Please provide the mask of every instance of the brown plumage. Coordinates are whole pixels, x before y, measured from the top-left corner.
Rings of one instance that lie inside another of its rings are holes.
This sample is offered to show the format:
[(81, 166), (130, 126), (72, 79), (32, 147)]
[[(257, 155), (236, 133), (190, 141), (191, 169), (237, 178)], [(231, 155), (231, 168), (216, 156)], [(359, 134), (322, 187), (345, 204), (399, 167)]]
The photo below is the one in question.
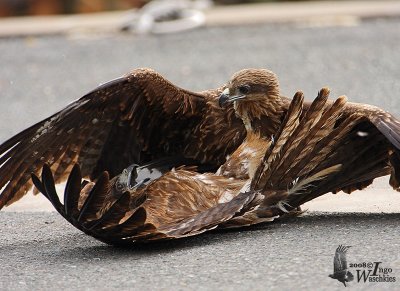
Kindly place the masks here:
[[(340, 168), (340, 164), (316, 171), (312, 170), (299, 177), (295, 184), (291, 184), (298, 173), (294, 173), (291, 182), (287, 183), (285, 177), (269, 177), (270, 183), (263, 183), (262, 175), (271, 176), (271, 171), (280, 170), (285, 173), (292, 163), (281, 163), (277, 156), (285, 150), (290, 155), (292, 151), (298, 151), (301, 155), (309, 147), (313, 147), (317, 140), (312, 138), (315, 134), (329, 136), (333, 131), (334, 124), (331, 120), (336, 120), (343, 106), (332, 106), (332, 110), (323, 111), (325, 101), (323, 94), (314, 102), (323, 105), (312, 107), (314, 111), (302, 115), (303, 96), (299, 92), (295, 97), (281, 126), (275, 142), (254, 139), (254, 134), (250, 129), (247, 134), (252, 136), (243, 143), (248, 146), (257, 143), (264, 145), (255, 156), (251, 156), (249, 163), (261, 164), (253, 177), (254, 183), (249, 179), (241, 179), (208, 173), (199, 173), (184, 169), (174, 169), (145, 185), (137, 186), (138, 180), (130, 181), (129, 171), (125, 171), (111, 180), (105, 171), (96, 182), (81, 186), (81, 174), (78, 166), (74, 167), (68, 180), (64, 195), (64, 207), (55, 193), (54, 181), (49, 167), (45, 165), (42, 172), (42, 180), (34, 176), (32, 178), (36, 186), (52, 203), (60, 214), (75, 226), (91, 236), (110, 244), (128, 244), (146, 241), (176, 238), (195, 235), (211, 229), (243, 226), (272, 220), (279, 215), (288, 212), (286, 203), (291, 197), (301, 195), (309, 186), (335, 174)], [(299, 149), (299, 143), (293, 144), (288, 137), (308, 140), (307, 147)], [(310, 124), (310, 118), (317, 116), (320, 119), (306, 130), (302, 130), (303, 126)], [(270, 167), (262, 168), (266, 160), (270, 161)], [(135, 168), (136, 174), (130, 177), (139, 177), (140, 173)], [(337, 103), (345, 103), (342, 97)]]
[(249, 130), (245, 138), (242, 143), (233, 153), (234, 154), (228, 156), (225, 163), (220, 167), (216, 173), (217, 175), (221, 175), (225, 177), (243, 180), (246, 180), (253, 176), (257, 166), (259, 162), (265, 153), (265, 149), (270, 145), (270, 139), (263, 138), (260, 133)]
[(20, 199), (31, 188), (30, 173), (38, 174), (41, 167), (47, 162), (53, 172), (57, 183), (66, 179), (74, 164), (80, 163), (82, 176), (95, 180), (101, 172), (107, 171), (112, 178), (126, 167), (133, 163), (142, 164), (161, 158), (169, 161), (164, 163), (167, 168), (187, 164), (202, 166), (206, 169), (216, 169), (224, 162), (225, 156), (233, 151), (243, 140), (245, 132), (242, 122), (235, 116), (232, 106), (229, 111), (221, 109), (218, 104), (218, 97), (223, 88), (196, 93), (179, 88), (169, 82), (156, 72), (150, 69), (137, 69), (125, 76), (109, 82), (97, 88), (57, 113), (14, 136), (0, 146), (0, 189), (3, 188), (0, 198), (0, 209)]
[[(303, 203), (293, 203), (300, 197), (307, 197), (314, 194), (315, 189), (319, 189), (322, 194), (330, 191), (326, 188), (320, 189), (321, 182), (334, 182), (344, 165), (322, 155), (323, 150), (331, 153), (331, 149), (319, 147), (322, 137), (333, 140), (336, 135), (335, 124), (340, 120), (346, 101), (346, 97), (340, 97), (332, 104), (326, 104), (329, 91), (323, 88), (309, 108), (303, 110), (303, 93), (297, 92), (289, 106), (286, 116), (265, 152), (263, 158), (257, 161), (258, 167), (254, 174), (250, 174), (247, 192), (256, 193), (254, 199), (243, 208), (242, 212), (225, 223), (220, 227), (235, 227), (254, 224), (270, 220), (296, 209)], [(298, 163), (309, 162), (312, 157), (320, 157), (315, 159), (312, 168), (297, 167)], [(326, 159), (330, 160), (325, 167), (320, 166)]]
[[(6, 186), (0, 198), (0, 207), (17, 200), (30, 188), (29, 175), (36, 176), (43, 165), (42, 181), (33, 177), (34, 185), (50, 199), (57, 210), (74, 225), (93, 236), (110, 243), (118, 243), (192, 235), (217, 227), (233, 227), (269, 221), (324, 193), (342, 190), (349, 192), (368, 186), (375, 177), (391, 174), (390, 184), (397, 189), (399, 184), (399, 166), (400, 124), (393, 116), (375, 107), (349, 103), (342, 96), (334, 102), (327, 100), (330, 91), (322, 89), (313, 104), (303, 103), (303, 96), (299, 91), (292, 101), (279, 95), (279, 87), (276, 75), (267, 70), (249, 69), (236, 73), (227, 85), (215, 90), (193, 93), (176, 87), (151, 70), (139, 69), (125, 77), (104, 85), (73, 103), (65, 109), (15, 136), (0, 146), (0, 187)], [(59, 202), (53, 185), (69, 175), (63, 205)], [(194, 172), (194, 168), (171, 168), (189, 164), (202, 167), (205, 171), (221, 166), (216, 174)], [(140, 169), (122, 170), (133, 163), (148, 164)], [(139, 178), (144, 170), (149, 172), (157, 170), (156, 178), (149, 175)], [(81, 185), (81, 177), (90, 178), (94, 181)], [(223, 165), (227, 154), (231, 155)]]
[[(390, 114), (375, 106), (347, 102), (343, 108), (340, 119), (336, 122), (334, 117), (336, 136), (331, 140), (325, 137), (318, 147), (323, 147), (329, 145), (336, 148), (329, 154), (339, 163), (343, 161), (348, 161), (346, 168), (342, 170), (343, 179), (339, 179), (330, 191), (337, 192), (341, 190), (350, 193), (355, 190), (364, 188), (371, 184), (376, 177), (391, 175), (390, 184), (395, 190), (399, 190), (400, 166), (399, 160), (400, 140), (400, 121)], [(246, 69), (236, 73), (228, 84), (222, 103), (228, 100), (235, 100), (234, 105), (237, 113), (244, 119), (246, 127), (260, 131), (258, 119), (253, 116), (262, 116), (262, 124), (279, 124), (290, 105), (290, 99), (280, 95), (277, 78), (271, 71), (260, 69)], [(309, 161), (299, 155), (298, 167), (306, 166), (308, 168), (313, 166), (313, 160)], [(265, 138), (276, 133), (277, 128), (273, 125), (274, 130), (269, 130), (264, 127), (260, 130)], [(311, 156), (318, 161), (317, 148)], [(305, 101), (304, 105), (305, 109), (309, 109), (311, 104)], [(288, 156), (282, 156), (280, 162), (285, 162)], [(325, 106), (331, 105), (334, 101), (327, 100)], [(308, 130), (310, 125), (303, 125), (302, 130)], [(326, 88), (324, 95), (326, 99), (329, 92)], [(327, 155), (328, 151), (326, 148), (321, 154)], [(245, 108), (251, 108), (251, 115)], [(324, 136), (315, 136), (316, 139), (320, 139)], [(322, 113), (313, 109), (309, 112), (317, 112)], [(304, 120), (314, 120), (312, 117)], [(302, 143), (306, 142), (303, 138)]]

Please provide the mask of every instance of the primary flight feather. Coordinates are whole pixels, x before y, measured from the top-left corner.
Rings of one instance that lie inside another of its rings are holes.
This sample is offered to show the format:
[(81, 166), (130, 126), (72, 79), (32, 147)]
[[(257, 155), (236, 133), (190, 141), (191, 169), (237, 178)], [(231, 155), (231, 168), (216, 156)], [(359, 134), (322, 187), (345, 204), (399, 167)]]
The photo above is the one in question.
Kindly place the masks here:
[[(193, 236), (212, 229), (239, 227), (270, 221), (289, 212), (287, 208), (293, 206), (288, 203), (292, 197), (309, 194), (308, 186), (317, 186), (320, 181), (334, 178), (334, 174), (340, 170), (341, 165), (334, 165), (316, 172), (310, 171), (299, 177), (295, 172), (290, 180), (299, 179), (294, 185), (276, 182), (272, 179), (268, 180), (273, 184), (259, 182), (259, 177), (272, 169), (290, 167), (291, 163), (280, 164), (281, 159), (273, 158), (269, 168), (257, 171), (255, 175), (249, 174), (247, 179), (224, 176), (221, 169), (215, 173), (199, 173), (191, 169), (180, 168), (171, 170), (156, 178), (143, 182), (140, 177), (141, 168), (137, 166), (130, 167), (111, 180), (107, 172), (103, 172), (96, 182), (83, 182), (79, 166), (75, 165), (68, 179), (64, 194), (64, 205), (60, 202), (55, 190), (54, 180), (50, 168), (44, 164), (41, 179), (33, 174), (32, 179), (37, 188), (48, 198), (58, 212), (72, 224), (89, 235), (109, 244), (125, 245), (140, 242)], [(247, 139), (236, 151), (246, 150), (248, 146), (252, 147), (256, 142), (264, 146), (257, 148), (257, 155), (248, 154), (249, 163), (256, 163), (259, 168), (272, 156), (286, 148), (287, 153), (298, 150), (298, 144), (293, 145), (284, 136), (293, 136), (300, 133), (303, 139), (308, 140), (307, 147), (302, 147), (301, 153), (316, 143), (313, 132), (330, 135), (334, 132), (331, 120), (335, 118), (333, 113), (340, 112), (343, 106), (337, 106), (323, 114), (318, 114), (322, 118), (308, 131), (299, 130), (309, 121), (313, 114), (302, 115), (303, 95), (297, 92), (279, 129), (280, 134), (276, 138), (276, 143), (261, 137), (257, 139)], [(326, 100), (318, 98), (313, 102), (324, 105)], [(313, 110), (323, 113), (323, 105)], [(249, 127), (246, 135), (255, 135)], [(224, 165), (224, 170), (229, 170), (230, 165)], [(258, 182), (250, 186), (252, 179)]]
[[(305, 143), (301, 136), (296, 140), (278, 131), (289, 109), (291, 99), (280, 96), (278, 80), (273, 72), (262, 69), (246, 69), (234, 74), (229, 82), (217, 89), (196, 93), (179, 88), (151, 69), (137, 69), (123, 77), (102, 85), (57, 113), (14, 136), (0, 146), (0, 208), (21, 198), (33, 186), (30, 180), (31, 172), (37, 176), (45, 163), (54, 174), (55, 183), (65, 180), (77, 162), (80, 166), (81, 176), (94, 181), (106, 170), (111, 180), (132, 164), (159, 163), (163, 169), (161, 175), (172, 168), (187, 165), (197, 166), (202, 171), (212, 171), (223, 165), (225, 161), (242, 165), (237, 167), (220, 168), (219, 174), (242, 180), (257, 174), (257, 165), (250, 162), (257, 151), (256, 159), (264, 155), (256, 148), (249, 150), (244, 146), (239, 158), (233, 154), (243, 141), (258, 140), (258, 145), (273, 136), (281, 136), (287, 147), (298, 142)], [(318, 155), (330, 156), (318, 169), (328, 168), (335, 164), (344, 164), (337, 180), (326, 182), (310, 195), (296, 197), (294, 204), (301, 204), (328, 191), (336, 192), (342, 190), (349, 193), (357, 189), (362, 189), (371, 184), (374, 178), (390, 174), (390, 183), (397, 191), (400, 185), (400, 123), (391, 114), (373, 106), (347, 102), (344, 106), (339, 119), (333, 118), (329, 124), (334, 127), (336, 135), (329, 140), (317, 131), (311, 139), (320, 140), (313, 149), (299, 155), (294, 151), (289, 154), (285, 148), (278, 152), (272, 148), (272, 155), (265, 163), (280, 160), (274, 171), (286, 177), (285, 183), (296, 173), (300, 175), (310, 171), (313, 164), (319, 161)], [(314, 124), (309, 121), (297, 130), (305, 132)], [(285, 167), (286, 160), (291, 161), (295, 155), (294, 166), (290, 168)], [(265, 182), (268, 173), (264, 171), (258, 183)], [(309, 103), (305, 102), (304, 109), (311, 108)], [(328, 99), (325, 106), (333, 104)]]

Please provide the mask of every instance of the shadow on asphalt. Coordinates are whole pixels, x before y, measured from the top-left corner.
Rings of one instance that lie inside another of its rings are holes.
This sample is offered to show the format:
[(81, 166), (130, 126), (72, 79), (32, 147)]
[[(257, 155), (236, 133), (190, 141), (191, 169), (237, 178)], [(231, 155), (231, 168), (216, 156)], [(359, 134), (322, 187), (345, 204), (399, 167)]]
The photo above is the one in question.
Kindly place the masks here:
[[(155, 256), (177, 252), (187, 249), (203, 248), (205, 245), (209, 247), (222, 245), (226, 243), (238, 243), (251, 237), (252, 240), (262, 239), (267, 234), (284, 236), (292, 231), (299, 231), (303, 233), (315, 232), (315, 228), (324, 228), (334, 229), (338, 227), (348, 227), (358, 229), (367, 226), (373, 228), (378, 228), (383, 225), (396, 224), (400, 219), (400, 213), (384, 213), (380, 214), (372, 213), (368, 214), (360, 213), (330, 213), (312, 212), (300, 217), (292, 217), (281, 219), (271, 223), (266, 223), (245, 228), (240, 229), (222, 230), (217, 230), (197, 236), (174, 240), (142, 244), (138, 244), (128, 247), (117, 247), (104, 244), (82, 233), (71, 233), (67, 227), (62, 235), (52, 237), (52, 233), (48, 234), (52, 239), (36, 239), (32, 240), (26, 239), (21, 242), (14, 242), (8, 245), (2, 245), (11, 253), (24, 253), (28, 256), (27, 250), (35, 250), (41, 254), (38, 258), (45, 261), (49, 258), (53, 261), (58, 259), (62, 260), (66, 258), (70, 260), (91, 259), (101, 258), (103, 260), (114, 260), (120, 258), (136, 260), (146, 257)], [(65, 245), (68, 241), (68, 248), (58, 249), (57, 246)], [(357, 225), (363, 225), (358, 228)]]

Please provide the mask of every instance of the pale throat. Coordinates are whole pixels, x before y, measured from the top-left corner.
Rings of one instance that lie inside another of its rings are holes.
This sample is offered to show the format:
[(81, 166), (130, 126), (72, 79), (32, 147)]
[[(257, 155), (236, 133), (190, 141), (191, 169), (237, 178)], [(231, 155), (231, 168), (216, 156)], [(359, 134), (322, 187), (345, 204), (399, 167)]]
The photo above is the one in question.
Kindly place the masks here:
[(247, 100), (236, 100), (233, 105), (236, 114), (242, 121), (246, 129), (247, 133), (255, 133), (261, 130), (263, 136), (270, 136), (276, 132), (281, 124), (285, 109), (285, 101), (277, 94), (270, 94), (266, 95), (253, 95)]
[(247, 111), (243, 111), (238, 109), (238, 102), (236, 101), (234, 101), (234, 109), (236, 113), (241, 119), (244, 125), (247, 132), (253, 132), (253, 129), (251, 123), (251, 119), (250, 119), (248, 114)]
[(254, 130), (252, 126), (252, 121), (256, 119), (261, 119), (262, 116), (269, 117), (271, 108), (271, 102), (264, 102), (256, 101), (252, 102), (234, 101), (234, 108), (236, 113), (241, 119), (245, 127), (247, 132), (253, 132)]

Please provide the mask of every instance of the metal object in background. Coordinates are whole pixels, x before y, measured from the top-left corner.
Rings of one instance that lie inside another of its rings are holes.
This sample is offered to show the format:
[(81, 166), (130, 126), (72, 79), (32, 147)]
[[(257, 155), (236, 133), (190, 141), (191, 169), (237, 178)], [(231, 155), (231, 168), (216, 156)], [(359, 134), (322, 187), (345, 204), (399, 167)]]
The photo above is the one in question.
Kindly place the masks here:
[(125, 21), (121, 28), (122, 31), (132, 30), (140, 34), (149, 33), (161, 34), (168, 33), (172, 33), (191, 29), (205, 25), (205, 18), (204, 14), (201, 10), (208, 8), (213, 4), (211, 0), (197, 0), (193, 1), (185, 0), (155, 0), (150, 2), (137, 11), (132, 12), (128, 20)]

